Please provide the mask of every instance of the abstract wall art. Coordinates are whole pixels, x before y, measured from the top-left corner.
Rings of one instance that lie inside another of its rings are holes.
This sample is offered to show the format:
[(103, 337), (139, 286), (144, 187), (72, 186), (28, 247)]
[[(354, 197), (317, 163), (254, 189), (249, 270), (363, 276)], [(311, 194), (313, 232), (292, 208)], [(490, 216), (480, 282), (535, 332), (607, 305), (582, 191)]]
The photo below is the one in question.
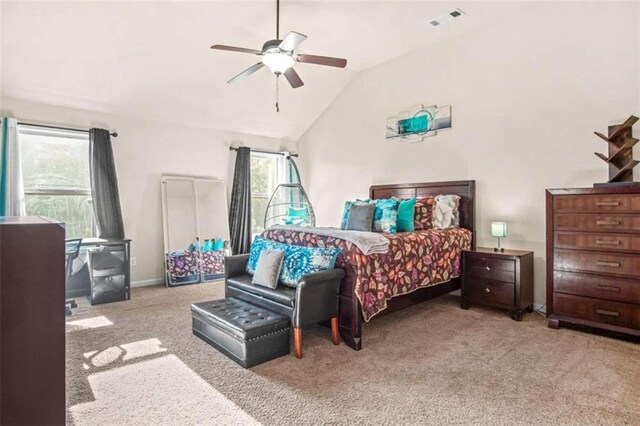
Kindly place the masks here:
[(451, 106), (443, 106), (439, 107), (435, 105), (428, 106), (416, 105), (387, 119), (385, 136), (387, 140), (393, 140), (413, 142), (420, 142), (426, 137), (436, 136), (439, 131), (451, 128)]

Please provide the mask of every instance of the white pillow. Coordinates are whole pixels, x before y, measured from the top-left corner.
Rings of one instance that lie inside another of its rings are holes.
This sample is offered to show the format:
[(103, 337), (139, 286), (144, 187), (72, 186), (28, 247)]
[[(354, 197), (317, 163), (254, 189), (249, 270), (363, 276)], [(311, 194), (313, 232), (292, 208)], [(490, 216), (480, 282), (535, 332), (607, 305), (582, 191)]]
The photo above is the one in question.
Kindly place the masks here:
[(440, 229), (455, 227), (459, 227), (459, 205), (460, 197), (456, 195), (439, 195), (435, 197), (432, 222), (433, 228)]

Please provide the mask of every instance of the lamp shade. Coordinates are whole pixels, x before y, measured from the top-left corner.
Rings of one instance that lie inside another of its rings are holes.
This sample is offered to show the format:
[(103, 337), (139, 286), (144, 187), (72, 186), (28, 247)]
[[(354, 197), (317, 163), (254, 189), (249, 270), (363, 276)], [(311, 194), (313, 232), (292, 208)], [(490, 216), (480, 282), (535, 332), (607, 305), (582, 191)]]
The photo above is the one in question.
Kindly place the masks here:
[(491, 225), (491, 235), (494, 237), (506, 237), (507, 235), (507, 226), (505, 222), (492, 222)]
[(284, 53), (280, 52), (276, 52), (272, 53), (268, 53), (264, 54), (262, 58), (262, 62), (274, 73), (284, 73), (288, 69), (292, 67), (295, 63), (294, 58), (289, 54)]

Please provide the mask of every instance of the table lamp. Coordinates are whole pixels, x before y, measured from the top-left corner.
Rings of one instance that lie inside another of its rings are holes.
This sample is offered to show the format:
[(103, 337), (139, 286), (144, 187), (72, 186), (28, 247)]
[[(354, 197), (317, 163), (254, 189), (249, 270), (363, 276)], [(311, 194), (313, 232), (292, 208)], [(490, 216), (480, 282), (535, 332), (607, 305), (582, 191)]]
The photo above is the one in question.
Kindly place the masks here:
[(504, 252), (504, 248), (500, 248), (500, 238), (503, 238), (507, 236), (507, 226), (505, 222), (491, 222), (491, 235), (498, 238), (498, 247), (493, 250), (497, 252)]

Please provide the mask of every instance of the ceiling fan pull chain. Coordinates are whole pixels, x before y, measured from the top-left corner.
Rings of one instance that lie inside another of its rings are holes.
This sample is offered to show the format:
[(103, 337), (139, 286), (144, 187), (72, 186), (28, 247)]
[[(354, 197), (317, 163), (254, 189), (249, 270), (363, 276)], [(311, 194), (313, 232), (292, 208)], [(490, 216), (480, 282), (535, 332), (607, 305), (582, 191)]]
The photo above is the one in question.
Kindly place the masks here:
[(280, 0), (277, 0), (277, 7), (276, 26), (276, 40), (279, 40), (279, 8)]
[(275, 103), (276, 108), (276, 112), (280, 113), (279, 112), (279, 75), (276, 75), (276, 105)]

